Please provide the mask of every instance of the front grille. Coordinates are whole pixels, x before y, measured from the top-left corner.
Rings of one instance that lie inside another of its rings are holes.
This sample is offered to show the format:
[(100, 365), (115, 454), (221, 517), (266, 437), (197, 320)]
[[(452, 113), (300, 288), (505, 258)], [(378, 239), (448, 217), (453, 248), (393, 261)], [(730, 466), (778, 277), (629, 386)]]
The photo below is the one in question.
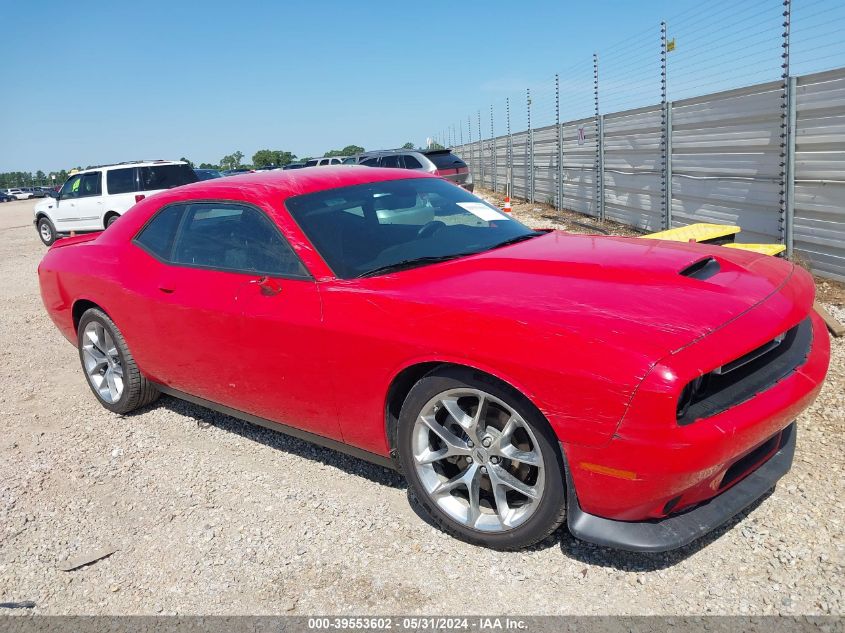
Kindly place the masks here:
[(713, 416), (750, 399), (773, 386), (788, 376), (806, 361), (812, 342), (812, 324), (809, 317), (785, 333), (737, 359), (711, 372), (695, 383), (697, 388), (693, 395), (687, 387), (682, 395), (683, 407), (679, 406), (677, 420), (680, 425), (690, 424), (699, 419)]

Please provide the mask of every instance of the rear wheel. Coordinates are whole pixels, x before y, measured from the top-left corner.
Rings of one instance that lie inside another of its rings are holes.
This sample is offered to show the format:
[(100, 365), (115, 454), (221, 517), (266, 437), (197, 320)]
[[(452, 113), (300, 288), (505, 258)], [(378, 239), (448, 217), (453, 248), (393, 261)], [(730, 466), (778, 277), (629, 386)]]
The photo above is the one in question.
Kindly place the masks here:
[(523, 548), (546, 538), (561, 524), (565, 515), (564, 471), (556, 438), (542, 415), (516, 390), (488, 376), (464, 368), (445, 368), (431, 373), (418, 382), (410, 392), (402, 408), (398, 437), (400, 458), (404, 473), (421, 504), (440, 527), (452, 535), (472, 543), (505, 550)]
[(120, 216), (118, 214), (114, 213), (112, 215), (108, 216), (105, 223), (105, 227), (107, 228), (111, 226)]
[(56, 231), (54, 226), (48, 218), (43, 216), (38, 220), (37, 227), (39, 236), (42, 242), (47, 246), (51, 246), (56, 240)]
[(160, 396), (159, 392), (140, 372), (118, 328), (108, 316), (99, 309), (91, 308), (83, 314), (78, 326), (78, 345), (81, 363), (90, 388), (101, 404), (106, 408), (116, 413), (127, 413), (154, 401)]

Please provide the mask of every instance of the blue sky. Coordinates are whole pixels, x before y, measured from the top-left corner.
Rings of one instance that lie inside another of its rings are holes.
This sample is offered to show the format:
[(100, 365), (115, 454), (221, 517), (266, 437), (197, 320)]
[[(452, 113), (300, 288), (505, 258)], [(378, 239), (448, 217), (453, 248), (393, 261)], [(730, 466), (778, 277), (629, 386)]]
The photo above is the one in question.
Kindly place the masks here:
[[(248, 157), (261, 148), (288, 150), (302, 157), (355, 143), (369, 148), (390, 147), (409, 141), (419, 144), (453, 126), (455, 140), (467, 130), (469, 115), (476, 135), (478, 109), (482, 110), (482, 133), (489, 136), (491, 104), (496, 112), (495, 133), (504, 132), (504, 99), (511, 98), (514, 130), (525, 127), (525, 87), (533, 86), (534, 125), (552, 122), (554, 73), (561, 72), (563, 119), (592, 113), (592, 52), (599, 51), (606, 112), (659, 101), (659, 22), (666, 18), (678, 47), (670, 56), (670, 99), (777, 77), (780, 0), (666, 0), (559, 2), (398, 2), (263, 2), (206, 0), (202, 3), (149, 0), (145, 2), (10, 2), (0, 9), (4, 35), (0, 43), (5, 78), (0, 108), (0, 171), (50, 169), (134, 159), (188, 157), (196, 162), (215, 162), (237, 149)], [(793, 0), (804, 16), (793, 46), (798, 71), (819, 70), (845, 64), (843, 37), (845, 5), (841, 0)]]

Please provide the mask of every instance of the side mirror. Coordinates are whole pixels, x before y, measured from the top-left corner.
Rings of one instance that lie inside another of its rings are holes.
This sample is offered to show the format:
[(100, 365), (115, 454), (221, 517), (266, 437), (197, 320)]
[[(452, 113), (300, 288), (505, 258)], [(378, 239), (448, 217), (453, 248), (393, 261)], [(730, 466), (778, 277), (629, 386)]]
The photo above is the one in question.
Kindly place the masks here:
[(49, 190), (48, 195), (58, 201), (60, 197), (60, 191)]

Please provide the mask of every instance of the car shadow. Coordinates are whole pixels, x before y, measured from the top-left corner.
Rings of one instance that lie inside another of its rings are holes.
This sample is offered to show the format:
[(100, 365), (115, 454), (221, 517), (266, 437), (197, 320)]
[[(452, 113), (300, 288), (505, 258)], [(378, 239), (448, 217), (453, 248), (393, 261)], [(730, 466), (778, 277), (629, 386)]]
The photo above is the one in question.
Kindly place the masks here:
[[(388, 487), (405, 490), (409, 506), (417, 517), (433, 528), (439, 529), (400, 473), (362, 459), (244, 421), (240, 419), (164, 394), (158, 401), (129, 415), (133, 415), (158, 407), (164, 407), (178, 414), (194, 419), (199, 428), (213, 427), (239, 436), (245, 439), (325, 465)], [(739, 524), (773, 493), (773, 488), (726, 523), (686, 546), (670, 552), (660, 553), (647, 553), (629, 552), (596, 545), (574, 538), (564, 524), (542, 541), (521, 550), (525, 552), (545, 551), (558, 546), (565, 557), (589, 565), (605, 567), (628, 572), (652, 572), (671, 567), (687, 559), (720, 538)]]
[(317, 445), (280, 432), (271, 430), (207, 408), (170, 396), (163, 395), (152, 407), (162, 407), (195, 420), (199, 428), (207, 428), (211, 426), (224, 431), (238, 435), (242, 438), (328, 466), (336, 468), (350, 474), (365, 478), (377, 484), (399, 489), (406, 488), (405, 480), (400, 474), (390, 469), (347, 454)]

